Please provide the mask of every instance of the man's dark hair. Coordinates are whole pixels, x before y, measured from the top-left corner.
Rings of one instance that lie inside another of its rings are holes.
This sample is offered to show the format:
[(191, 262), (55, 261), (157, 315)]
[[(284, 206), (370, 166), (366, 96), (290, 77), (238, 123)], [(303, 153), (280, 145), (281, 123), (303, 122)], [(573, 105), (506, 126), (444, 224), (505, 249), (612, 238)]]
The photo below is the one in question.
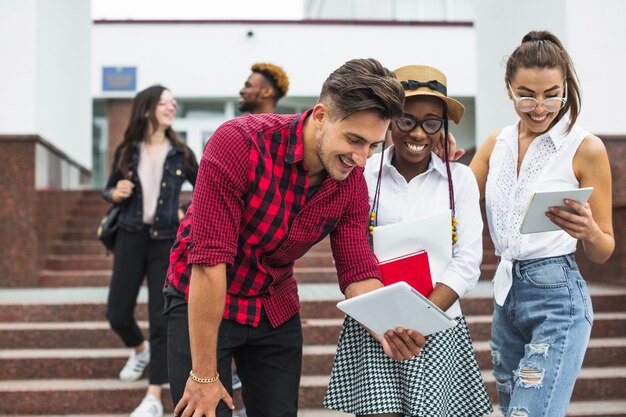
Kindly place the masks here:
[(368, 59), (354, 59), (347, 62), (329, 75), (322, 87), (319, 102), (327, 105), (330, 109), (332, 118), (342, 120), (357, 112), (366, 111), (375, 111), (384, 119), (393, 119), (399, 117), (403, 114), (404, 90), (394, 73), (383, 66), (376, 59), (370, 58)]

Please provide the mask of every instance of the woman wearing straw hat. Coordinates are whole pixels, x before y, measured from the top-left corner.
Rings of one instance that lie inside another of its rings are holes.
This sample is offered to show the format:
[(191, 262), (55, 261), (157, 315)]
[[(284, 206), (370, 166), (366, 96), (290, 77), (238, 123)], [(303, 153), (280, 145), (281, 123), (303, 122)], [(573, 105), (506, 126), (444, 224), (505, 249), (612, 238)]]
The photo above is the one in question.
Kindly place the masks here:
[[(454, 328), (436, 333), (426, 338), (426, 343), (419, 356), (405, 361), (396, 361), (387, 355), (376, 338), (350, 317), (345, 320), (324, 405), (328, 408), (358, 415), (413, 416), (483, 416), (490, 413), (492, 409), (473, 351), (470, 335), (457, 301), (474, 287), (479, 277), (482, 257), (482, 224), (476, 180), (468, 166), (447, 163), (432, 153), (439, 149), (448, 150), (448, 119), (459, 124), (465, 108), (457, 101), (447, 97), (446, 76), (433, 67), (412, 65), (394, 70), (405, 89), (404, 115), (390, 124), (393, 145), (370, 158), (365, 171), (370, 197), (373, 223), (382, 225), (415, 219), (447, 210), (452, 210), (451, 226), (457, 230), (450, 237), (454, 241), (452, 262), (440, 277), (428, 298), (440, 308), (454, 314), (458, 324)], [(449, 160), (447, 153), (443, 160)]]
[[(502, 411), (509, 417), (521, 411), (528, 416), (564, 416), (582, 363), (591, 332), (593, 314), (589, 292), (576, 264), (574, 254), (579, 240), (588, 260), (603, 264), (611, 255), (615, 245), (612, 226), (611, 177), (608, 155), (602, 141), (575, 124), (580, 110), (580, 89), (571, 59), (558, 38), (549, 32), (532, 32), (526, 34), (506, 63), (505, 88), (519, 118), (517, 123), (491, 135), (480, 148), (471, 164), (482, 194), (486, 196), (486, 210), (491, 236), (500, 259), (493, 281), (495, 301), (491, 343), (495, 378)], [(545, 215), (562, 230), (521, 235), (520, 227), (530, 197), (535, 191), (594, 187), (589, 202), (583, 205), (567, 198), (564, 202), (573, 212), (551, 207)]]

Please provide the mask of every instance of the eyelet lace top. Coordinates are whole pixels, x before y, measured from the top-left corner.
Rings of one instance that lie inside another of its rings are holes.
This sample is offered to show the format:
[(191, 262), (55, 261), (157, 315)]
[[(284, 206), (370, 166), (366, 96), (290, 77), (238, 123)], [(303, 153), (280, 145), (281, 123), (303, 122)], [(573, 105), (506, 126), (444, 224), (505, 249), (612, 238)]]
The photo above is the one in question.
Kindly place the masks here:
[(575, 251), (577, 241), (563, 231), (548, 232), (522, 235), (520, 229), (524, 215), (532, 194), (537, 191), (579, 188), (579, 183), (573, 172), (573, 158), (582, 141), (589, 133), (576, 126), (568, 133), (565, 132), (569, 119), (566, 115), (549, 131), (533, 140), (525, 155), (518, 175), (516, 170), (518, 159), (518, 135), (519, 123), (504, 128), (498, 137), (489, 161), (489, 171), (486, 187), (486, 205), (488, 225), (497, 255), (502, 257), (494, 278), (494, 290), (497, 304), (503, 305), (511, 285), (511, 277), (512, 261), (564, 255)]

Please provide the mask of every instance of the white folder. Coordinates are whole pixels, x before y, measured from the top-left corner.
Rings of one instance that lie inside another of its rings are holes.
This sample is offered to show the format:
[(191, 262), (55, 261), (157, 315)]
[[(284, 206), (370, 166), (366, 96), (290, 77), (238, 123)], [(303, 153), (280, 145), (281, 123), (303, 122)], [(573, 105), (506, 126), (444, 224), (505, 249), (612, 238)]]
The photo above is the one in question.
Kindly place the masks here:
[[(451, 210), (445, 210), (439, 213), (413, 220), (375, 227), (373, 236), (374, 252), (380, 262), (422, 250), (427, 251), (434, 288), (437, 281), (447, 269), (452, 259)], [(458, 300), (446, 311), (449, 316), (456, 317), (462, 314)]]

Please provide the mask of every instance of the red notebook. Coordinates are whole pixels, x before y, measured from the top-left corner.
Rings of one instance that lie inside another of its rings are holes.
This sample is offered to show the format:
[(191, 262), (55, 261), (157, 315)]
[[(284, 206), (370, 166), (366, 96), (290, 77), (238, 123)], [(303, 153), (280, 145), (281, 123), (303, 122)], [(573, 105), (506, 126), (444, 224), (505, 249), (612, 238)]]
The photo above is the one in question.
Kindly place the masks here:
[(433, 288), (427, 252), (423, 250), (406, 255), (381, 262), (378, 265), (381, 272), (383, 284), (386, 286), (401, 281), (406, 282), (427, 298)]

